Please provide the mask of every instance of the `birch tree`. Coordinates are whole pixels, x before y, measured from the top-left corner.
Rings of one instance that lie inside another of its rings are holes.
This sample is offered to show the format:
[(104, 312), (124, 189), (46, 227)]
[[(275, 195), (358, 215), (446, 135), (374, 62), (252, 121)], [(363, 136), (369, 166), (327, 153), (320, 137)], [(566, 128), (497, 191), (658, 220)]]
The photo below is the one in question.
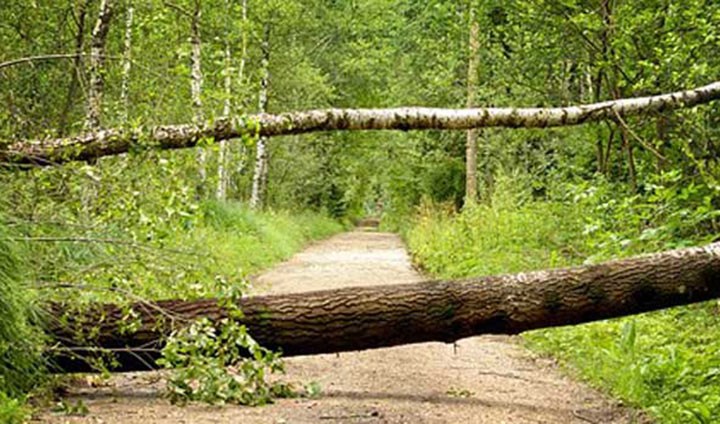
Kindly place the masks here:
[[(191, 47), (190, 62), (190, 78), (191, 100), (193, 114), (192, 121), (195, 126), (202, 126), (204, 121), (202, 95), (203, 78), (202, 67), (202, 42), (200, 30), (202, 10), (201, 5), (201, 0), (193, 0), (193, 6), (192, 10), (188, 10), (174, 3), (165, 2), (165, 5), (175, 10), (190, 20), (190, 43)], [(207, 182), (206, 157), (206, 150), (200, 145), (196, 152), (196, 157), (198, 166), (199, 180), (197, 184), (197, 193), (200, 197), (204, 196)]]
[(134, 7), (132, 0), (127, 0), (127, 6), (125, 24), (124, 44), (123, 53), (122, 72), (121, 91), (120, 95), (121, 101), (121, 122), (127, 123), (129, 115), (129, 85), (131, 66), (132, 36)]
[(83, 73), (83, 56), (85, 40), (85, 29), (88, 4), (88, 0), (80, 0), (77, 4), (73, 11), (73, 15), (77, 29), (75, 39), (75, 52), (76, 56), (73, 60), (73, 69), (66, 99), (59, 119), (58, 130), (58, 135), (61, 137), (65, 135), (67, 128), (68, 121), (72, 106), (76, 100), (77, 91), (80, 85), (81, 77)]
[[(250, 203), (251, 208), (257, 208), (262, 207), (264, 200), (267, 181), (267, 169), (268, 165), (266, 145), (267, 141), (266, 137), (261, 135), (258, 140), (256, 148), (256, 158)], [(261, 67), (262, 71), (261, 83), (259, 95), (259, 113), (262, 114), (267, 111), (268, 101), (268, 88), (270, 77), (269, 61), (270, 61), (270, 36), (271, 26), (267, 22), (264, 27), (262, 43), (261, 45), (262, 53)]]
[(106, 43), (113, 11), (113, 0), (101, 0), (97, 19), (92, 33), (90, 63), (88, 92), (86, 110), (85, 128), (91, 130), (99, 128), (101, 124), (102, 104), (104, 86), (105, 70), (104, 68)]
[[(203, 120), (202, 101), (202, 89), (203, 79), (201, 61), (201, 39), (200, 30), (201, 8), (200, 0), (194, 0), (194, 10), (191, 17), (191, 92), (193, 111), (193, 122), (197, 125), (202, 125)], [(203, 197), (205, 189), (207, 177), (206, 166), (206, 153), (204, 148), (200, 147), (197, 151), (197, 157), (199, 172), (198, 194)]]
[[(478, 79), (479, 55), (479, 24), (476, 18), (474, 1), (471, 0), (469, 11), (469, 42), (467, 78), (467, 96), (466, 107), (471, 108), (476, 106), (476, 95)], [(465, 195), (466, 203), (474, 203), (477, 199), (477, 152), (478, 130), (473, 128), (467, 131), (466, 150), (466, 191)]]

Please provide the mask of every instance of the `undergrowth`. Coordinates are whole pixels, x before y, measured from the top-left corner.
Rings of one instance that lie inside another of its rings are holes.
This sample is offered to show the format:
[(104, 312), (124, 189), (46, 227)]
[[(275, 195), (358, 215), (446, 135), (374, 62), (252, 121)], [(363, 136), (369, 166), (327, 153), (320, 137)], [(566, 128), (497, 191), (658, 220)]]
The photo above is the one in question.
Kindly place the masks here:
[[(714, 192), (706, 187), (684, 183), (678, 172), (667, 172), (647, 181), (642, 194), (629, 195), (624, 188), (600, 180), (563, 186), (543, 199), (535, 199), (518, 184), (500, 181), (493, 198), (458, 213), (446, 206), (426, 203), (418, 209), (413, 226), (405, 235), (415, 261), (436, 277), (454, 278), (515, 272), (595, 262), (618, 257), (709, 242), (715, 238), (717, 213), (713, 207)], [(642, 408), (663, 423), (720, 423), (720, 305), (714, 301), (629, 317), (568, 327), (535, 331), (524, 334), (524, 340), (531, 349), (557, 358), (573, 373), (631, 405)]]
[[(229, 283), (244, 291), (247, 276), (288, 258), (310, 241), (320, 239), (341, 231), (345, 227), (337, 221), (318, 213), (307, 212), (293, 213), (282, 211), (254, 211), (240, 204), (209, 201), (202, 203), (192, 214), (164, 222), (157, 217), (150, 228), (136, 227), (127, 232), (115, 234), (113, 227), (87, 233), (88, 242), (62, 242), (50, 247), (46, 253), (57, 266), (51, 267), (46, 264), (38, 264), (36, 280), (73, 282), (59, 285), (48, 284), (47, 296), (61, 299), (66, 297), (67, 290), (73, 290), (75, 303), (177, 298), (190, 299), (221, 295)], [(50, 229), (49, 233), (62, 239), (65, 230)], [(108, 243), (93, 242), (110, 238)]]
[[(315, 212), (253, 211), (240, 204), (209, 201), (198, 203), (188, 200), (176, 205), (165, 214), (149, 215), (140, 208), (124, 219), (105, 223), (95, 215), (86, 221), (70, 220), (59, 223), (39, 216), (32, 220), (17, 215), (3, 220), (13, 228), (11, 233), (0, 231), (0, 391), (0, 423), (22, 422), (27, 416), (26, 400), (30, 389), (43, 381), (39, 357), (45, 348), (32, 305), (47, 301), (65, 302), (69, 312), (95, 302), (128, 304), (132, 302), (172, 298), (191, 299), (204, 298), (235, 299), (248, 289), (247, 276), (288, 258), (311, 241), (327, 237), (344, 229), (343, 223)], [(194, 401), (263, 404), (282, 394), (283, 385), (270, 382), (269, 375), (282, 370), (282, 362), (278, 356), (255, 344), (250, 336), (232, 322), (214, 326), (200, 322), (170, 337), (164, 355), (164, 365), (175, 370), (168, 387), (171, 399), (178, 402)], [(252, 353), (249, 359), (241, 358), (240, 350)], [(131, 319), (123, 330), (131, 331), (134, 323)]]
[(23, 422), (28, 412), (24, 405), (25, 394), (37, 384), (43, 372), (43, 367), (40, 359), (41, 333), (35, 325), (37, 321), (37, 312), (34, 308), (34, 299), (23, 278), (23, 265), (17, 247), (8, 240), (9, 232), (0, 226), (0, 423), (16, 423)]

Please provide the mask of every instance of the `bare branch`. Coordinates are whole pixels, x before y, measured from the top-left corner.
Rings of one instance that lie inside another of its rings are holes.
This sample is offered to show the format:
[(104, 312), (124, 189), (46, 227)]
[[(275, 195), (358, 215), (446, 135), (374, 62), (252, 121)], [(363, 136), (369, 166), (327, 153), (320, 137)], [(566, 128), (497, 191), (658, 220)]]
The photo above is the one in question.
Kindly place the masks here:
[[(92, 54), (86, 53), (70, 53), (68, 54), (52, 54), (33, 56), (16, 59), (0, 63), (0, 69), (26, 63), (29, 63), (37, 61), (43, 61), (61, 59), (72, 59), (80, 57), (87, 57)], [(117, 56), (112, 56), (102, 55), (102, 58), (107, 59), (119, 60), (123, 57)]]

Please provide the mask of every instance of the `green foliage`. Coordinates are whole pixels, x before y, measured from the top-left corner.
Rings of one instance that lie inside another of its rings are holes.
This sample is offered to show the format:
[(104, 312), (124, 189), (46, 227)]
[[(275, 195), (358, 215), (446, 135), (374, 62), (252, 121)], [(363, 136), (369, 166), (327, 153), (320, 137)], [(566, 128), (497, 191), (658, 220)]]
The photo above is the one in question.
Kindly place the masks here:
[(215, 404), (230, 403), (245, 405), (263, 405), (272, 402), (274, 398), (293, 395), (291, 388), (285, 384), (268, 380), (271, 374), (284, 372), (284, 366), (278, 354), (263, 348), (247, 333), (245, 326), (236, 323), (230, 319), (224, 319), (214, 324), (205, 317), (172, 335), (163, 350), (159, 364), (174, 371), (168, 382), (168, 394), (172, 403), (184, 403), (190, 401), (198, 401)]
[(636, 317), (589, 324), (573, 328), (532, 332), (524, 336), (532, 349), (553, 355), (563, 361), (582, 377), (628, 402), (645, 408), (665, 423), (716, 423), (720, 412), (720, 359), (717, 354), (720, 350), (718, 327), (720, 321), (717, 302), (713, 302), (644, 314)]
[(9, 233), (0, 225), (0, 394), (14, 396), (18, 396), (33, 387), (42, 373), (42, 363), (40, 359), (42, 337), (37, 327), (37, 312), (34, 305), (34, 295), (23, 278), (21, 255), (16, 246), (8, 240)]
[(29, 410), (25, 404), (25, 400), (24, 398), (8, 396), (4, 391), (0, 390), (0, 422), (8, 424), (21, 424), (26, 422), (30, 414)]
[[(17, 241), (7, 250), (0, 244), (0, 338), (0, 386), (20, 384), (17, 375), (34, 370), (7, 340), (29, 340), (30, 352), (40, 345), (28, 324), (35, 296), (19, 280), (42, 288), (37, 300), (72, 298), (73, 303), (150, 298), (223, 296), (244, 290), (244, 276), (286, 258), (308, 241), (343, 228), (325, 215), (348, 220), (367, 214), (383, 215), (382, 227), (404, 231), (417, 260), (432, 273), (445, 276), (480, 275), (568, 265), (705, 242), (717, 239), (720, 177), (720, 107), (716, 104), (670, 114), (664, 113), (628, 120), (627, 127), (612, 123), (552, 130), (481, 131), (478, 156), (481, 204), (463, 207), (465, 136), (459, 132), (312, 134), (270, 140), (266, 212), (251, 211), (241, 205), (249, 193), (256, 140), (229, 143), (230, 204), (214, 202), (198, 195), (198, 167), (195, 152), (158, 152), (144, 139), (127, 156), (26, 172), (0, 169), (1, 210)], [(481, 106), (536, 106), (570, 104), (669, 91), (705, 83), (720, 75), (720, 3), (705, 0), (620, 2), (494, 0), (482, 2), (364, 0), (360, 1), (274, 0), (249, 3), (248, 19), (243, 19), (242, 2), (202, 1), (201, 30), (204, 116), (217, 117), (229, 98), (234, 117), (254, 112), (261, 78), (260, 39), (265, 27), (271, 28), (269, 112), (324, 107), (465, 106), (469, 4), (473, 5), (482, 30), (476, 99)], [(189, 20), (159, 0), (135, 2), (128, 119), (121, 112), (122, 61), (108, 59), (104, 70), (103, 125), (131, 127), (191, 121)], [(0, 139), (15, 140), (69, 135), (82, 130), (87, 62), (62, 59), (32, 62), (0, 68)], [(32, 2), (7, 0), (0, 9), (1, 61), (67, 50), (90, 38), (98, 2)], [(622, 330), (598, 339), (594, 354), (632, 365), (645, 355), (614, 346)], [(121, 56), (124, 36), (121, 26), (126, 4), (118, 4), (108, 35), (107, 57)], [(660, 321), (652, 314), (627, 327), (625, 343), (641, 344)], [(572, 351), (590, 326), (548, 333), (544, 346), (557, 346), (568, 330), (568, 341), (556, 347)], [(217, 184), (218, 144), (205, 140), (208, 193)], [(697, 398), (687, 420), (703, 420), (714, 401)], [(617, 390), (644, 400), (646, 386)], [(21, 275), (11, 257), (18, 249), (26, 264)], [(665, 383), (655, 388), (670, 398), (685, 399), (665, 389)], [(225, 75), (239, 75), (243, 71), (225, 92)], [(192, 8), (192, 1), (178, 0), (177, 7)], [(703, 323), (690, 321), (690, 328), (704, 331)], [(225, 61), (225, 45), (231, 46), (232, 60)], [(709, 373), (709, 365), (699, 360), (697, 368)], [(712, 318), (694, 310), (699, 320)]]
[(442, 209), (431, 203), (421, 205), (415, 218), (415, 224), (406, 234), (408, 245), (415, 260), (431, 274), (449, 278), (507, 273), (567, 265), (578, 257), (578, 237), (582, 228), (582, 216), (577, 205), (560, 202), (535, 201), (520, 193), (497, 189), (491, 205), (483, 204), (471, 205), (458, 214), (448, 207)]
[(89, 410), (87, 406), (82, 400), (77, 400), (76, 402), (72, 402), (64, 400), (60, 400), (53, 408), (52, 411), (57, 414), (68, 416), (84, 416), (88, 414)]
[[(715, 193), (706, 186), (691, 183), (678, 172), (666, 172), (651, 176), (643, 187), (644, 194), (626, 195), (624, 187), (602, 180), (560, 185), (542, 201), (533, 200), (522, 174), (510, 177), (499, 175), (491, 205), (483, 204), (468, 208), (458, 215), (431, 203), (419, 208), (413, 227), (405, 234), (416, 261), (434, 275), (441, 277), (463, 277), (514, 272), (576, 264), (706, 242), (716, 237)], [(527, 333), (524, 337), (531, 349), (557, 357), (574, 373), (632, 405), (644, 408), (663, 423), (716, 423), (720, 414), (720, 361), (719, 304), (714, 301), (620, 319)]]

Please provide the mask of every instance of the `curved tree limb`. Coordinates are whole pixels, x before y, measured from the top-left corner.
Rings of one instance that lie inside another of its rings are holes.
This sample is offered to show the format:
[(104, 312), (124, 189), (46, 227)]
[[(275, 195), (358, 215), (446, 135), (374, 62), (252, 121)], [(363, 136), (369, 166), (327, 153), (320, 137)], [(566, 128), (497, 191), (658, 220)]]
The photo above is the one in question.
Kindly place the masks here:
[(635, 115), (660, 112), (696, 106), (720, 99), (720, 81), (698, 88), (654, 96), (631, 98), (574, 106), (550, 108), (494, 108), (450, 109), (419, 107), (406, 107), (383, 109), (329, 109), (271, 114), (263, 113), (237, 119), (225, 118), (204, 126), (185, 125), (166, 125), (143, 129), (110, 129), (88, 132), (71, 138), (11, 142), (0, 149), (0, 162), (19, 164), (49, 165), (76, 160), (90, 160), (105, 156), (120, 154), (145, 146), (163, 149), (193, 148), (201, 139), (229, 140), (247, 135), (268, 137), (326, 131), (371, 130), (462, 130), (489, 127), (526, 128), (541, 128), (577, 125)]

